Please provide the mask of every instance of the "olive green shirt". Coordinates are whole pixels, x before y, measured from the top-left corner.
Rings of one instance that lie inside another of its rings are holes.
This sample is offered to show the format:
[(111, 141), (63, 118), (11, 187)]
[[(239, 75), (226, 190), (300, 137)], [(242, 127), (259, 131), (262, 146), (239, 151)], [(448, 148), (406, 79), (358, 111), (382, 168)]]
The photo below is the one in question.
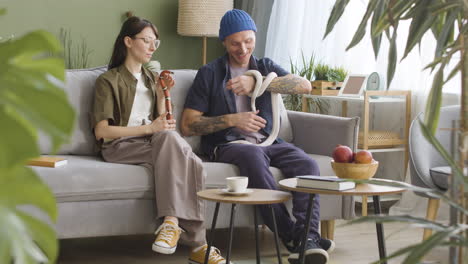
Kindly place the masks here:
[[(137, 79), (130, 73), (123, 63), (121, 66), (112, 69), (99, 76), (96, 81), (95, 86), (94, 102), (90, 119), (92, 130), (101, 120), (108, 120), (110, 125), (119, 126), (127, 126), (133, 105), (135, 95), (136, 91)], [(154, 100), (154, 106), (150, 120), (153, 120), (159, 116), (157, 104), (158, 102), (157, 97), (155, 80), (158, 80), (158, 74), (146, 69), (143, 66), (142, 71), (142, 77), (145, 83), (145, 86), (153, 90)]]

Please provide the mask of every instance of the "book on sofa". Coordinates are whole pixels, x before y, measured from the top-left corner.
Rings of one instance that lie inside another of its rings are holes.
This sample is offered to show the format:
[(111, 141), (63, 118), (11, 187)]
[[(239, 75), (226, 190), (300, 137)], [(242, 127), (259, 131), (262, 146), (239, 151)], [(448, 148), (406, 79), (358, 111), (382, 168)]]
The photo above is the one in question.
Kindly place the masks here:
[(58, 157), (42, 156), (40, 157), (34, 158), (29, 160), (27, 163), (27, 165), (33, 166), (50, 167), (54, 168), (66, 165), (67, 164), (67, 160), (63, 158)]
[(323, 189), (341, 191), (355, 188), (355, 183), (339, 178), (335, 176), (318, 176), (307, 175), (303, 176), (297, 176), (297, 187), (314, 188), (319, 189)]

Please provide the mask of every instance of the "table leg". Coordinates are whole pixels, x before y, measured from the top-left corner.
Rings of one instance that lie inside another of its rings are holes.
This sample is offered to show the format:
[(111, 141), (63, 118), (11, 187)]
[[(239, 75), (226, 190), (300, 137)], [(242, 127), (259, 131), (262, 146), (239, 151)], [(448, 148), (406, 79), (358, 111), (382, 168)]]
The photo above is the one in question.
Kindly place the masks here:
[(214, 215), (212, 222), (211, 230), (209, 239), (206, 252), (204, 264), (208, 264), (209, 256), (211, 248), (214, 238), (214, 233), (218, 215), (220, 204), (218, 201), (216, 204)]
[(255, 233), (255, 237), (256, 255), (256, 263), (259, 264), (260, 264), (260, 259), (259, 246), (258, 229), (257, 209), (257, 206), (255, 205), (253, 206), (254, 210), (254, 221)]
[[(380, 259), (382, 259), (386, 258), (386, 252), (385, 243), (384, 232), (382, 223), (376, 223), (376, 227), (378, 243), (379, 253)], [(378, 195), (374, 195), (376, 196), (373, 196), (374, 212), (377, 215), (381, 214), (381, 212), (380, 199)], [(381, 262), (384, 264), (388, 263), (385, 261), (386, 262)]]
[(310, 193), (309, 196), (308, 206), (306, 216), (306, 220), (305, 218), (306, 223), (304, 236), (300, 247), (299, 258), (299, 264), (304, 264), (305, 258), (304, 252), (305, 250), (305, 246), (307, 242), (310, 226), (310, 221), (312, 208), (315, 196), (315, 194)]
[(269, 207), (271, 208), (272, 216), (273, 220), (273, 224), (275, 243), (277, 253), (278, 263), (281, 264), (282, 264), (281, 254), (279, 246), (279, 240), (277, 227), (276, 218), (273, 206), (270, 205)]
[(228, 264), (230, 263), (230, 259), (233, 236), (234, 224), (235, 213), (237, 208), (237, 204), (234, 203), (232, 204), (230, 221), (229, 232), (228, 249), (226, 259), (226, 263)]

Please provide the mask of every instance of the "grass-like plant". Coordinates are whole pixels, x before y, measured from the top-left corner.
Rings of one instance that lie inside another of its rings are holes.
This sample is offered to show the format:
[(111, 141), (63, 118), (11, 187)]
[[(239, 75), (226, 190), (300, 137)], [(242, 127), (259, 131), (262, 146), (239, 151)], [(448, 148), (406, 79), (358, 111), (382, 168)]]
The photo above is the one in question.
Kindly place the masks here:
[[(0, 132), (0, 263), (5, 264), (55, 263), (58, 253), (58, 245), (55, 232), (52, 227), (25, 211), (23, 206), (33, 206), (39, 209), (55, 223), (57, 216), (57, 210), (54, 196), (51, 191), (31, 169), (25, 166), (27, 159), (39, 156), (40, 152), (37, 141), (39, 129), (44, 132), (52, 139), (54, 151), (66, 140), (71, 133), (74, 120), (74, 112), (67, 99), (65, 92), (61, 88), (65, 79), (64, 63), (60, 55), (62, 48), (60, 42), (50, 33), (40, 30), (31, 32), (19, 38), (14, 38), (0, 43), (0, 102), (0, 118), (2, 125)], [(5, 9), (0, 8), (0, 16), (5, 13)]]
[[(293, 62), (290, 57), (290, 70), (291, 74), (295, 74), (303, 77), (310, 81), (314, 77), (315, 59), (315, 55), (313, 54), (307, 59), (301, 51), (301, 59), (302, 65)], [(286, 109), (296, 111), (302, 111), (302, 96), (298, 94), (289, 94), (283, 96), (283, 98)]]
[[(468, 43), (468, 0), (408, 0), (404, 1), (390, 0), (369, 0), (366, 11), (347, 49), (354, 47), (364, 38), (367, 27), (370, 23), (370, 35), (376, 59), (380, 49), (382, 37), (386, 36), (390, 45), (388, 54), (387, 87), (391, 85), (397, 64), (397, 33), (401, 21), (407, 20), (411, 21), (402, 60), (420, 43), (425, 34), (432, 34), (437, 42), (434, 52), (434, 61), (421, 70), (436, 70), (426, 106), (424, 120), (420, 120), (422, 131), (425, 137), (434, 147), (452, 168), (452, 175), (449, 180), (451, 189), (458, 188), (468, 190), (468, 178), (463, 173), (463, 168), (466, 163), (468, 148), (468, 55), (467, 51)], [(367, 217), (356, 221), (376, 221), (380, 222), (397, 221), (404, 221), (417, 224), (421, 227), (434, 229), (434, 233), (430, 238), (418, 244), (397, 251), (387, 258), (407, 254), (403, 263), (420, 263), (421, 259), (432, 249), (437, 246), (447, 246), (465, 248), (465, 254), (468, 249), (467, 231), (468, 225), (458, 222), (461, 219), (467, 219), (468, 211), (463, 206), (463, 192), (458, 196), (447, 197), (444, 193), (438, 193), (434, 190), (420, 189), (414, 186), (408, 185), (407, 189), (423, 192), (432, 192), (438, 197), (446, 201), (457, 214), (454, 224), (445, 225), (435, 222), (409, 216), (381, 216)], [(457, 74), (461, 72), (461, 105), (459, 137), (459, 156), (461, 160), (457, 161), (445, 150), (435, 136), (439, 117), (442, 98), (442, 87)], [(328, 20), (324, 38), (330, 33), (345, 10), (349, 0), (336, 0)], [(456, 258), (452, 254), (448, 263), (455, 264)], [(457, 64), (449, 69), (451, 60), (456, 60)], [(463, 256), (457, 260), (462, 264)]]
[(322, 63), (318, 63), (314, 69), (314, 73), (315, 79), (316, 81), (320, 80), (325, 81), (329, 81), (329, 73), (331, 69), (327, 64)]
[(63, 51), (63, 56), (65, 63), (66, 69), (81, 69), (89, 67), (89, 59), (92, 52), (88, 47), (86, 40), (82, 37), (78, 45), (76, 45), (71, 35), (71, 31), (60, 27), (59, 38), (64, 48)]

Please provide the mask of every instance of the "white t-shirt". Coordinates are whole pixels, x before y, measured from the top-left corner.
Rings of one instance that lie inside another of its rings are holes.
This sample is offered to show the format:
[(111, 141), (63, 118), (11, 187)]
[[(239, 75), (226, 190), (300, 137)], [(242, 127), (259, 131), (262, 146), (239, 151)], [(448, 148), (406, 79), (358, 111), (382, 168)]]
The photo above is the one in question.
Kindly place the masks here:
[[(235, 95), (235, 97), (237, 112), (248, 112), (252, 111), (250, 104), (251, 99), (249, 96), (245, 95)], [(266, 136), (258, 132), (247, 132), (243, 130), (238, 128), (234, 128), (234, 130), (238, 132), (245, 137), (247, 141), (257, 144), (262, 142), (266, 137)], [(231, 78), (235, 78), (244, 74), (248, 69), (248, 67), (238, 67), (240, 68), (232, 67), (230, 65)]]
[(144, 81), (142, 77), (142, 73), (132, 74), (137, 80), (136, 90), (132, 108), (127, 127), (128, 126), (138, 126), (151, 123), (150, 117), (154, 106), (154, 98), (153, 91), (145, 85)]

